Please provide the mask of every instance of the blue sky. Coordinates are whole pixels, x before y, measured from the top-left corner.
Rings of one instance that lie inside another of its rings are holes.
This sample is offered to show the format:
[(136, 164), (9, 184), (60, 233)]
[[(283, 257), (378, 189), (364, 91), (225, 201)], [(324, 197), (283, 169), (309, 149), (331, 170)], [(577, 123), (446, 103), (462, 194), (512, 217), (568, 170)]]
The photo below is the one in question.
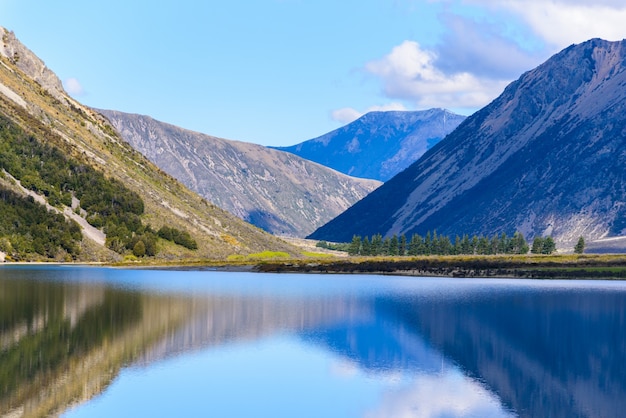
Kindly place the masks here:
[(18, 38), (56, 72), (70, 94), (86, 105), (148, 115), (182, 127), (225, 138), (270, 145), (290, 145), (319, 136), (350, 121), (369, 110), (447, 108), (465, 114), (470, 114), (500, 94), (505, 85), (568, 45), (596, 37), (617, 41), (626, 37), (626, 6), (622, 0), (565, 0), (318, 0), (178, 1), (112, 0), (100, 2), (69, 0), (0, 0), (0, 25), (15, 32)]

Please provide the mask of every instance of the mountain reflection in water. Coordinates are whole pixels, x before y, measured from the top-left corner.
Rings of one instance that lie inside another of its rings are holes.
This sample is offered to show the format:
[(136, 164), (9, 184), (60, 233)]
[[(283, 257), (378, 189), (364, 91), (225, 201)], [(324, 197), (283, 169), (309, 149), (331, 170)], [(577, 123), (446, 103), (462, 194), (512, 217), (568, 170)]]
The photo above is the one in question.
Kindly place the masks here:
[(618, 416), (626, 407), (626, 338), (623, 332), (626, 312), (626, 287), (620, 283), (550, 282), (400, 278), (368, 276), (303, 276), (205, 272), (151, 271), (72, 267), (5, 267), (0, 267), (0, 416), (39, 416), (57, 414), (106, 390), (126, 366), (136, 364), (148, 367), (156, 362), (215, 347), (246, 344), (280, 335), (292, 335), (304, 344), (343, 359), (344, 373), (351, 369), (371, 380), (399, 377), (403, 384), (387, 387), (368, 406), (360, 408), (363, 416)]

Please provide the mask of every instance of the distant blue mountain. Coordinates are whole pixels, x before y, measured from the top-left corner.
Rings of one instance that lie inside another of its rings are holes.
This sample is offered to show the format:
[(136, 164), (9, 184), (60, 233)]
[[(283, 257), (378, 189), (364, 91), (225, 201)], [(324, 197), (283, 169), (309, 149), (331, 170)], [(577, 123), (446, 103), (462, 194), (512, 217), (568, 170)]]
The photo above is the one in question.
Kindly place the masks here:
[[(441, 235), (472, 234), (491, 236), (504, 232), (510, 236), (517, 230), (528, 238), (551, 235), (560, 249), (571, 251), (581, 235), (586, 241), (626, 236), (626, 40), (615, 42), (594, 39), (580, 44), (570, 46), (510, 84), (500, 96), (465, 120), (460, 126), (413, 164), (311, 235), (312, 239), (343, 242), (349, 242), (354, 235), (369, 236), (380, 233), (384, 236), (421, 234), (435, 230)], [(618, 241), (604, 241), (595, 248), (614, 252)]]
[(431, 109), (423, 111), (401, 111), (371, 112), (345, 126), (314, 139), (309, 140), (293, 146), (275, 148), (324, 165), (351, 176), (385, 181), (406, 168), (458, 126), (466, 118), (444, 109)]

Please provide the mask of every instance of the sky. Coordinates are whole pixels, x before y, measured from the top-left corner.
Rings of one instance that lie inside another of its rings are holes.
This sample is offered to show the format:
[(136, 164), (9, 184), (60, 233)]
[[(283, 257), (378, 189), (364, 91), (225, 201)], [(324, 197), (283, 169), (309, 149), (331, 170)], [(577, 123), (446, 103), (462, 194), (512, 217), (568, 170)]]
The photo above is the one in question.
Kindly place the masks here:
[(597, 37), (613, 41), (626, 39), (626, 3), (622, 0), (395, 0), (236, 0), (227, 1), (167, 0), (109, 0), (105, 2), (78, 0), (0, 0), (0, 25), (12, 31), (61, 78), (68, 93), (87, 106), (148, 115), (159, 120), (218, 137), (275, 146), (287, 146), (320, 136), (349, 122), (372, 110), (421, 110), (438, 107), (468, 115), (489, 103), (512, 81), (567, 46)]

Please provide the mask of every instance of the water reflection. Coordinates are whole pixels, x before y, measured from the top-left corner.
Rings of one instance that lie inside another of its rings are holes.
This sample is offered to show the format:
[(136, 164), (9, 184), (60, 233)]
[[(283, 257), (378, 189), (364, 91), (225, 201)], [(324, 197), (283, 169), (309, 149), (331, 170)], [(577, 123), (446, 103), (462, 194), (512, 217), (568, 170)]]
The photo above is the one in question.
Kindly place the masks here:
[[(367, 276), (302, 276), (201, 272), (150, 271), (68, 267), (63, 268), (1, 267), (0, 272), (0, 416), (42, 416), (63, 411), (100, 394), (106, 394), (69, 412), (68, 416), (130, 416), (129, 403), (143, 405), (134, 414), (165, 416), (168, 411), (185, 415), (207, 407), (217, 416), (415, 416), (619, 416), (626, 406), (626, 338), (624, 334), (626, 287), (619, 283), (574, 283), (396, 278)], [(227, 401), (244, 395), (252, 409)]]

